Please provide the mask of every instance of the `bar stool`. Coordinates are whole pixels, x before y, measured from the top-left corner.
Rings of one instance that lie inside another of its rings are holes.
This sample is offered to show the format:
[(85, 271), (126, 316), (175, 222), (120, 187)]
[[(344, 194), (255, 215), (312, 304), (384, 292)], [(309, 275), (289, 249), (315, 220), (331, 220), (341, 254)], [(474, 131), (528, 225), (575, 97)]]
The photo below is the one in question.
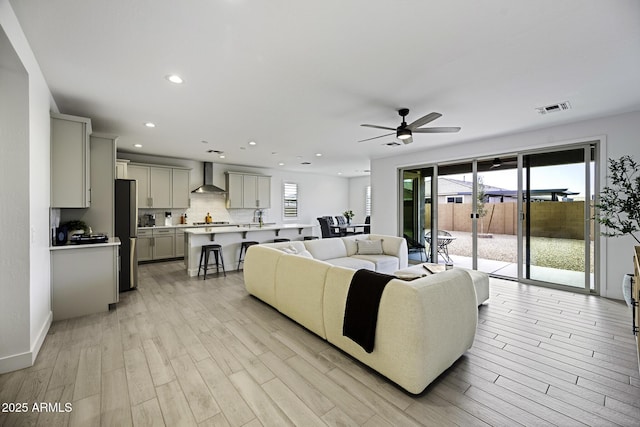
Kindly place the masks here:
[(240, 264), (244, 262), (244, 259), (243, 254), (246, 255), (246, 252), (249, 247), (255, 245), (259, 244), (259, 242), (255, 241), (244, 241), (242, 242), (241, 243), (240, 252), (238, 262), (237, 270), (240, 270)]
[(304, 236), (303, 240), (314, 240), (318, 239), (318, 236)]
[[(210, 244), (208, 245), (203, 245), (201, 251), (198, 273), (198, 277), (199, 276), (201, 268), (204, 269), (204, 275), (203, 279), (206, 279), (206, 277), (209, 265), (209, 261), (210, 253), (213, 252), (215, 259), (216, 272), (219, 276), (219, 269), (221, 265), (223, 273), (226, 278), (226, 273), (224, 265), (222, 250), (222, 246), (219, 244)], [(202, 263), (204, 258), (204, 264)]]
[(276, 243), (279, 242), (288, 242), (291, 240), (288, 238), (278, 238), (274, 239), (275, 244)]

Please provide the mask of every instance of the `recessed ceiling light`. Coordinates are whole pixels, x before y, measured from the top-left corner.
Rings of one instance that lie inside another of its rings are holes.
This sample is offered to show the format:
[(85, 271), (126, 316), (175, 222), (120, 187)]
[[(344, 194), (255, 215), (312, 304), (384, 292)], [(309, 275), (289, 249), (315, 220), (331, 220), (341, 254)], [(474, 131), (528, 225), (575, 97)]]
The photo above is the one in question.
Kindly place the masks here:
[(341, 175), (342, 175), (342, 172), (339, 172), (336, 174)]
[(322, 155), (322, 153), (316, 153), (315, 156), (317, 157), (321, 157)]
[(181, 84), (184, 82), (182, 78), (179, 76), (175, 74), (171, 74), (166, 76), (166, 79), (171, 82), (175, 84)]
[(136, 148), (141, 148), (144, 146), (141, 144), (134, 144), (133, 146)]
[(144, 125), (149, 128), (153, 128), (157, 126), (153, 123), (151, 122), (146, 122)]
[(311, 163), (306, 161), (305, 162), (301, 162), (301, 165), (311, 165)]
[(250, 141), (248, 144), (252, 146), (254, 146), (258, 144), (254, 141)]
[(282, 162), (281, 162), (277, 164), (280, 166), (284, 166), (286, 164)]
[(224, 154), (220, 154), (219, 157), (219, 158), (224, 159), (226, 156)]

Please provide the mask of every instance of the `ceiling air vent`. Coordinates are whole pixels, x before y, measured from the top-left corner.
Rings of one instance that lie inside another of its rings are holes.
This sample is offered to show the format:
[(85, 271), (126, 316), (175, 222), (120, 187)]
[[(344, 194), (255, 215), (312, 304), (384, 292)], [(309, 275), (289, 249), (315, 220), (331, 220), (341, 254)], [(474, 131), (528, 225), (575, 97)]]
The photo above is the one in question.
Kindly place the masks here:
[(383, 145), (392, 146), (397, 146), (401, 145), (400, 143), (393, 141), (391, 142), (386, 143)]
[(570, 103), (567, 101), (560, 103), (536, 108), (536, 111), (540, 114), (544, 115), (550, 113), (558, 112), (567, 110), (571, 108)]

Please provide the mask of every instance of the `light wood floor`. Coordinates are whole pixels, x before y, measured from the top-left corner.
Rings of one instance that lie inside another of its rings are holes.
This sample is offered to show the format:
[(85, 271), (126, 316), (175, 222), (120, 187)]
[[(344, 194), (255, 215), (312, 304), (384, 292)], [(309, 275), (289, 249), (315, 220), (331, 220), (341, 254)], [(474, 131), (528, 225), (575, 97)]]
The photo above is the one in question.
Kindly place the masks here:
[(123, 294), (115, 311), (53, 324), (34, 367), (0, 376), (0, 402), (72, 402), (71, 413), (0, 414), (0, 425), (85, 426), (199, 425), (206, 426), (356, 425), (375, 426), (434, 425), (607, 425), (640, 426), (640, 381), (630, 322), (630, 310), (621, 302), (492, 279), (490, 304), (480, 307), (480, 321), (474, 347), (418, 396), (408, 395), (388, 381), (245, 292), (240, 273), (229, 273), (227, 278), (200, 280), (186, 278), (180, 261), (140, 266), (140, 290)]

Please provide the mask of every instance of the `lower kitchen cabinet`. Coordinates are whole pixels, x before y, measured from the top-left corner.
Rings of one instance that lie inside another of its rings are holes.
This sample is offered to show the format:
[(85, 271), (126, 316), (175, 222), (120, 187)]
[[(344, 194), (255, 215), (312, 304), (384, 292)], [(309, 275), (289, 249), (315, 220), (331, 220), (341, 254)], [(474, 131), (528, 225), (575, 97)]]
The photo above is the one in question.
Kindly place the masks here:
[(51, 271), (53, 320), (55, 321), (102, 312), (109, 311), (109, 305), (119, 301), (119, 239), (117, 244), (84, 245), (76, 247), (54, 247), (51, 251)]
[(184, 238), (185, 234), (183, 230), (176, 230), (175, 237), (175, 257), (184, 257), (185, 242)]
[(153, 247), (152, 243), (153, 239), (151, 230), (139, 230), (137, 237), (137, 257), (138, 261), (146, 261), (153, 260)]
[(138, 262), (145, 261), (171, 259), (184, 256), (184, 231), (171, 228), (156, 228), (152, 229), (138, 230), (137, 244), (138, 248)]
[(174, 258), (175, 256), (175, 229), (162, 228), (164, 229), (153, 229), (153, 259), (156, 260)]

